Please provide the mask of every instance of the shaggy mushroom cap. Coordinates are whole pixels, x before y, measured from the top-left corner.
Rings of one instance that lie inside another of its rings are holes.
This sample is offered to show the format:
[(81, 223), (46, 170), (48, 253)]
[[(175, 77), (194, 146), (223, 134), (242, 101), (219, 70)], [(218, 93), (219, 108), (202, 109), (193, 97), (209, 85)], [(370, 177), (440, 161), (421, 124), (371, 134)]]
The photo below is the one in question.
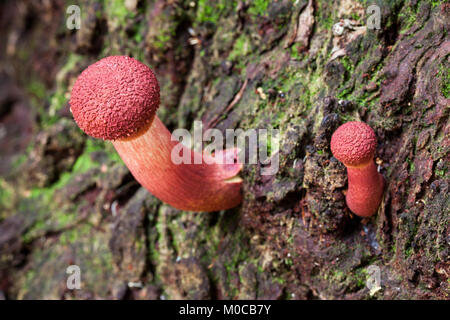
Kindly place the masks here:
[(342, 125), (333, 133), (331, 141), (331, 150), (335, 158), (347, 165), (352, 166), (358, 166), (367, 163), (373, 159), (376, 147), (376, 136), (371, 127), (364, 123), (355, 121), (353, 122), (348, 122)]
[(160, 99), (158, 82), (152, 70), (142, 63), (130, 57), (124, 56), (108, 56), (91, 65), (80, 74), (73, 87), (70, 100), (71, 111), (78, 126), (88, 135), (106, 140), (115, 140), (130, 137), (149, 126), (159, 105)]

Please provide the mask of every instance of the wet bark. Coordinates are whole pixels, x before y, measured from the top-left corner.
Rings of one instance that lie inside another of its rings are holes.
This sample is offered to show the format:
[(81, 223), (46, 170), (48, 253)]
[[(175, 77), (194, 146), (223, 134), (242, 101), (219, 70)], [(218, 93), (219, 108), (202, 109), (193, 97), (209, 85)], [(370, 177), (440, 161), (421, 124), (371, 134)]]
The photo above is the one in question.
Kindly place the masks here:
[[(449, 235), (449, 123), (450, 6), (448, 1), (404, 0), (373, 2), (380, 7), (380, 29), (367, 28), (367, 8), (372, 2), (351, 0), (333, 1), (312, 0), (244, 1), (130, 1), (120, 4), (80, 1), (81, 29), (69, 30), (66, 25), (68, 3), (61, 1), (12, 1), (0, 3), (0, 150), (0, 295), (10, 299), (73, 298), (158, 299), (447, 299), (450, 292)], [(229, 211), (204, 214), (180, 211), (160, 202), (137, 184), (109, 143), (88, 138), (76, 126), (69, 111), (68, 96), (76, 77), (85, 67), (102, 57), (117, 54), (131, 55), (152, 67), (160, 80), (162, 103), (158, 115), (169, 129), (192, 128), (194, 120), (202, 120), (204, 127), (253, 129), (273, 128), (280, 129), (280, 169), (274, 176), (261, 176), (260, 165), (246, 165), (241, 175), (244, 181), (242, 205)], [(375, 130), (378, 140), (375, 162), (386, 180), (385, 196), (375, 217), (360, 219), (349, 212), (344, 201), (347, 184), (346, 168), (332, 156), (329, 146), (331, 135), (340, 124), (353, 120), (365, 121)], [(75, 264), (81, 268), (81, 290), (68, 290), (66, 267)], [(379, 275), (379, 285), (369, 285)]]

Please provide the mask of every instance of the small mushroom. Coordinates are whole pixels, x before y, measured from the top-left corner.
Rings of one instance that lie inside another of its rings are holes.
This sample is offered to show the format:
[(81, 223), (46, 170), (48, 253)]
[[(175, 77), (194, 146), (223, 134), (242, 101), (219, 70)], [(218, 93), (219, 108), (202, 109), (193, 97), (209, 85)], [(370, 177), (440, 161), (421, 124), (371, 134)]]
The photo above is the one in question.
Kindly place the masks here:
[(357, 215), (363, 217), (368, 217), (374, 214), (379, 206), (381, 201), (384, 189), (384, 178), (377, 170), (373, 159), (376, 147), (376, 136), (371, 127), (362, 122), (347, 122), (339, 127), (333, 134), (331, 140), (331, 150), (335, 158), (342, 162), (347, 168), (348, 178), (348, 190), (346, 196), (346, 203), (350, 210)]
[[(93, 137), (112, 141), (115, 148), (137, 181), (159, 199), (181, 210), (209, 212), (228, 209), (239, 205), (242, 199), (241, 190), (242, 180), (237, 175), (242, 168), (242, 164), (236, 162), (237, 150), (233, 149), (217, 152), (214, 156), (206, 154), (199, 154), (183, 146), (177, 141), (172, 141), (171, 134), (155, 114), (160, 102), (160, 91), (158, 81), (150, 68), (133, 58), (125, 56), (109, 56), (91, 65), (80, 74), (73, 87), (70, 100), (71, 111), (78, 126), (87, 134)], [(176, 146), (183, 155), (190, 155), (191, 163), (175, 164), (171, 158), (172, 151)], [(199, 157), (204, 161), (200, 163), (193, 161)]]

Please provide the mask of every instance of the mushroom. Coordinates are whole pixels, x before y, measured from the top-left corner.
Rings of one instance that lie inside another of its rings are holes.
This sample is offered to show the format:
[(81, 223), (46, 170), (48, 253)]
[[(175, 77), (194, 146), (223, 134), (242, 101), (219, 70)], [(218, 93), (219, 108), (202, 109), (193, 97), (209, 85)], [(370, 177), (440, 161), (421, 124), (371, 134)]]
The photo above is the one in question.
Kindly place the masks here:
[[(172, 141), (172, 135), (157, 116), (156, 112), (160, 102), (160, 91), (157, 79), (151, 69), (139, 61), (127, 56), (109, 56), (91, 65), (81, 73), (74, 84), (69, 102), (74, 119), (80, 128), (87, 134), (93, 137), (111, 141), (118, 153), (137, 181), (159, 199), (178, 209), (189, 211), (203, 211), (208, 212), (228, 209), (237, 206), (242, 200), (241, 190), (242, 180), (237, 176), (243, 165), (237, 162), (237, 149), (228, 149), (212, 155), (194, 152), (177, 141)], [(191, 163), (175, 164), (170, 157), (174, 147), (185, 157), (190, 155)], [(193, 159), (202, 159), (200, 163)]]
[(373, 160), (376, 147), (376, 136), (371, 127), (364, 123), (356, 122), (348, 122), (340, 126), (333, 134), (331, 140), (331, 150), (335, 158), (342, 162), (347, 168), (348, 178), (348, 190), (346, 196), (346, 203), (350, 210), (357, 215), (363, 217), (369, 217), (375, 213), (381, 201), (384, 190), (384, 177), (378, 172)]

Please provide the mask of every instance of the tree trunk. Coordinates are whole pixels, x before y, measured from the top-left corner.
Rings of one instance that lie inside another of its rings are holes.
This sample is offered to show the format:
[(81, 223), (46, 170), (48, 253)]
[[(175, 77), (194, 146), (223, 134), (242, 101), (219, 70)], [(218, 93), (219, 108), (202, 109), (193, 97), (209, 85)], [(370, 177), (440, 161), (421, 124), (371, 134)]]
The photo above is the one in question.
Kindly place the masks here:
[[(450, 44), (450, 2), (417, 0), (367, 1), (348, 0), (162, 1), (79, 1), (81, 20), (80, 29), (68, 29), (74, 11), (67, 10), (72, 1), (10, 1), (1, 3), (0, 102), (0, 295), (10, 299), (74, 298), (155, 299), (449, 299), (450, 287), (449, 166)], [(193, 129), (194, 120), (202, 120), (204, 128), (214, 127), (220, 130), (272, 128), (280, 130), (279, 171), (273, 176), (261, 175), (261, 165), (246, 164), (243, 171), (243, 204), (233, 210), (211, 213), (182, 212), (160, 202), (136, 183), (110, 143), (89, 138), (78, 129), (71, 116), (68, 103), (71, 87), (79, 73), (92, 63), (108, 55), (130, 55), (152, 67), (161, 85), (161, 105), (158, 115), (170, 130), (177, 128)], [(364, 220), (352, 214), (345, 205), (347, 178), (345, 167), (333, 157), (329, 148), (331, 135), (340, 124), (353, 120), (364, 121), (374, 129), (378, 139), (375, 161), (386, 180), (385, 194), (377, 214)], [(70, 290), (66, 284), (70, 264), (80, 266), (81, 290)]]

